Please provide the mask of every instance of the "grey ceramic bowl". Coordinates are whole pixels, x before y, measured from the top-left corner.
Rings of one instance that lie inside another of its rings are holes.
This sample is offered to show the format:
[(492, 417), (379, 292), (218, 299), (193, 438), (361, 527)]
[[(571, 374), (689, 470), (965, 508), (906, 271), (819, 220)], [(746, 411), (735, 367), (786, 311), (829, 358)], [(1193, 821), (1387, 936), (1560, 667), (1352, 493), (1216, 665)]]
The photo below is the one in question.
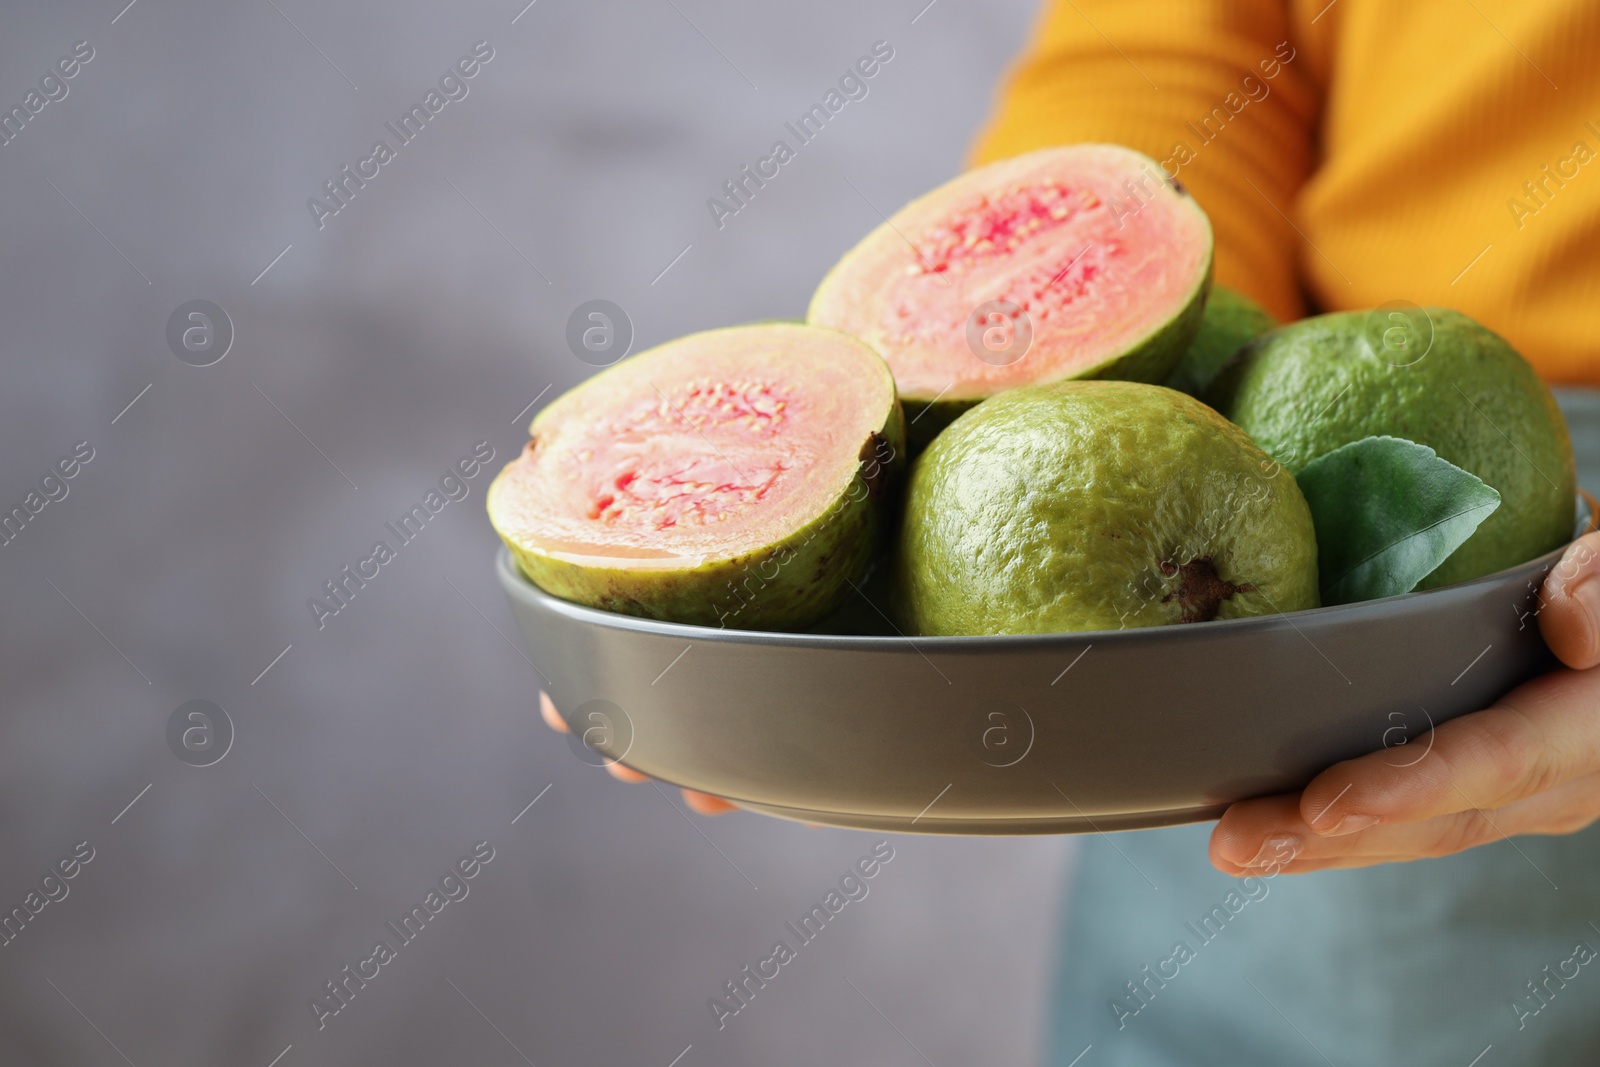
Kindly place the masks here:
[(1279, 616), (1111, 632), (1022, 636), (922, 638), (745, 632), (652, 621), (578, 606), (547, 595), (528, 582), (502, 549), (497, 568), (537, 669), (573, 731), (574, 750), (594, 764), (612, 759), (666, 782), (729, 798), (747, 809), (823, 824), (901, 832), (977, 834), (1069, 833), (1153, 827), (1216, 818), (1231, 801), (1298, 788), (1336, 761), (1387, 748), (1397, 764), (1419, 759), (1424, 749), (1407, 743), (1435, 724), (1482, 707), (1553, 662), (1537, 631), (1537, 589), (1560, 551), (1494, 575), (1439, 590)]

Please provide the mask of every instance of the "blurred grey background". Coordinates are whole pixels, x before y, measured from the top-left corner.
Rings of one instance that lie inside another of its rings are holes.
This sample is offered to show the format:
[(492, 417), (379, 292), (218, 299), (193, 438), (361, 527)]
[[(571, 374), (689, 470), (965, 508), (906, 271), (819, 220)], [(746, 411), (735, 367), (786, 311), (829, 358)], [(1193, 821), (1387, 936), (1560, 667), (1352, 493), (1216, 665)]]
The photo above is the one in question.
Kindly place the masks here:
[[(622, 785), (579, 761), (536, 718), (536, 682), (490, 569), (496, 540), (482, 511), (486, 472), (320, 631), (306, 605), (482, 439), (496, 450), (491, 474), (521, 446), (532, 410), (591, 372), (566, 349), (565, 320), (581, 301), (609, 298), (629, 312), (640, 348), (698, 328), (801, 313), (822, 271), (886, 212), (953, 174), (1032, 18), (1032, 0), (775, 4), (718, 0), (405, 2), (102, 0), (10, 6), (0, 15), (0, 108), (24, 107), (0, 149), (4, 282), (0, 287), (0, 511), (29, 513), (0, 551), (4, 713), (0, 715), (0, 912), (39, 909), (0, 949), (0, 1064), (674, 1064), (1028, 1064), (1038, 1056), (1067, 841), (904, 838), (870, 891), (720, 1033), (706, 1004), (879, 838), (746, 816), (691, 818), (668, 790)], [(705, 203), (881, 39), (895, 54), (857, 99), (719, 231)], [(469, 889), (320, 1030), (308, 1004), (481, 839), (496, 851)], [(452, 102), (320, 228), (307, 206), (481, 40), (494, 53)], [(222, 306), (236, 334), (220, 363), (191, 367), (168, 350), (168, 316), (197, 298)], [(168, 749), (173, 709), (198, 698), (224, 708), (235, 736), (219, 763), (192, 767)], [(85, 840), (95, 852), (53, 904), (32, 896), (53, 865)], [(70, 80), (39, 82), (80, 41), (94, 52)], [(41, 482), (82, 441), (94, 455), (70, 480)]]

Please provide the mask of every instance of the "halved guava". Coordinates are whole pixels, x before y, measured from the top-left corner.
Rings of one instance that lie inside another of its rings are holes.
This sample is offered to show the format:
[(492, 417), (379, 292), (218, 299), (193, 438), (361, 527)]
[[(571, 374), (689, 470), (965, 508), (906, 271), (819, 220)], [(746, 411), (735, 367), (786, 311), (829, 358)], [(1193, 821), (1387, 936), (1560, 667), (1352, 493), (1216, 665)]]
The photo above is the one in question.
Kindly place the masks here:
[(813, 296), (807, 321), (854, 334), (882, 353), (892, 369), (909, 419), (914, 447), (929, 440), (963, 410), (1000, 391), (1023, 384), (1077, 378), (1116, 378), (1160, 383), (1178, 361), (1198, 331), (1212, 272), (1213, 231), (1202, 209), (1153, 159), (1118, 145), (1086, 144), (1041, 150), (971, 171), (912, 202), (869, 234), (832, 269)]
[(888, 482), (904, 450), (903, 419), (891, 375), (883, 360), (866, 345), (842, 333), (799, 324), (771, 323), (712, 330), (672, 341), (606, 369), (558, 398), (534, 419), (527, 448), (493, 481), (486, 500), (492, 522), (531, 581), (553, 595), (594, 607), (665, 620), (748, 629), (785, 629), (805, 626), (834, 610), (864, 576), (887, 529)]

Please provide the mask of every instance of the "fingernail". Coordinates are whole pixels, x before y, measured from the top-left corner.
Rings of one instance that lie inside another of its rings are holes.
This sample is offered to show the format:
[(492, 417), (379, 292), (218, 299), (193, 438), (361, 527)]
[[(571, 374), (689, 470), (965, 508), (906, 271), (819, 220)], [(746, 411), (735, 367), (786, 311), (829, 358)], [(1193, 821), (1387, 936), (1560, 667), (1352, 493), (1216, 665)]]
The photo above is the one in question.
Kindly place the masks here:
[(569, 728), (560, 715), (552, 700), (547, 693), (540, 691), (539, 696), (539, 703), (542, 720), (551, 728), (559, 732), (565, 733), (569, 732)]
[(1340, 836), (1355, 833), (1369, 828), (1379, 823), (1379, 818), (1375, 816), (1362, 814), (1353, 814), (1342, 817), (1331, 829), (1324, 832), (1328, 836)]
[(1289, 862), (1302, 851), (1302, 840), (1295, 834), (1275, 834), (1267, 837), (1255, 857), (1242, 866), (1254, 868)]

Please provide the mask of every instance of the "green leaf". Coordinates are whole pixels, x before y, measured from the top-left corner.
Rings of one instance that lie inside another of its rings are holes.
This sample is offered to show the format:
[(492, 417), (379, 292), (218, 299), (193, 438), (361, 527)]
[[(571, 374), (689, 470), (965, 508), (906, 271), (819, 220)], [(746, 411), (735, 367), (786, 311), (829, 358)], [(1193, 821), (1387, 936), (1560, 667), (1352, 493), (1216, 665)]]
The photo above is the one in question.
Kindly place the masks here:
[(1429, 447), (1396, 437), (1371, 436), (1336, 449), (1308, 464), (1296, 478), (1309, 505), (1316, 530), (1322, 598), (1324, 605), (1350, 603), (1408, 592), (1458, 548), (1499, 505), (1501, 495), (1474, 475), (1442, 459)]

